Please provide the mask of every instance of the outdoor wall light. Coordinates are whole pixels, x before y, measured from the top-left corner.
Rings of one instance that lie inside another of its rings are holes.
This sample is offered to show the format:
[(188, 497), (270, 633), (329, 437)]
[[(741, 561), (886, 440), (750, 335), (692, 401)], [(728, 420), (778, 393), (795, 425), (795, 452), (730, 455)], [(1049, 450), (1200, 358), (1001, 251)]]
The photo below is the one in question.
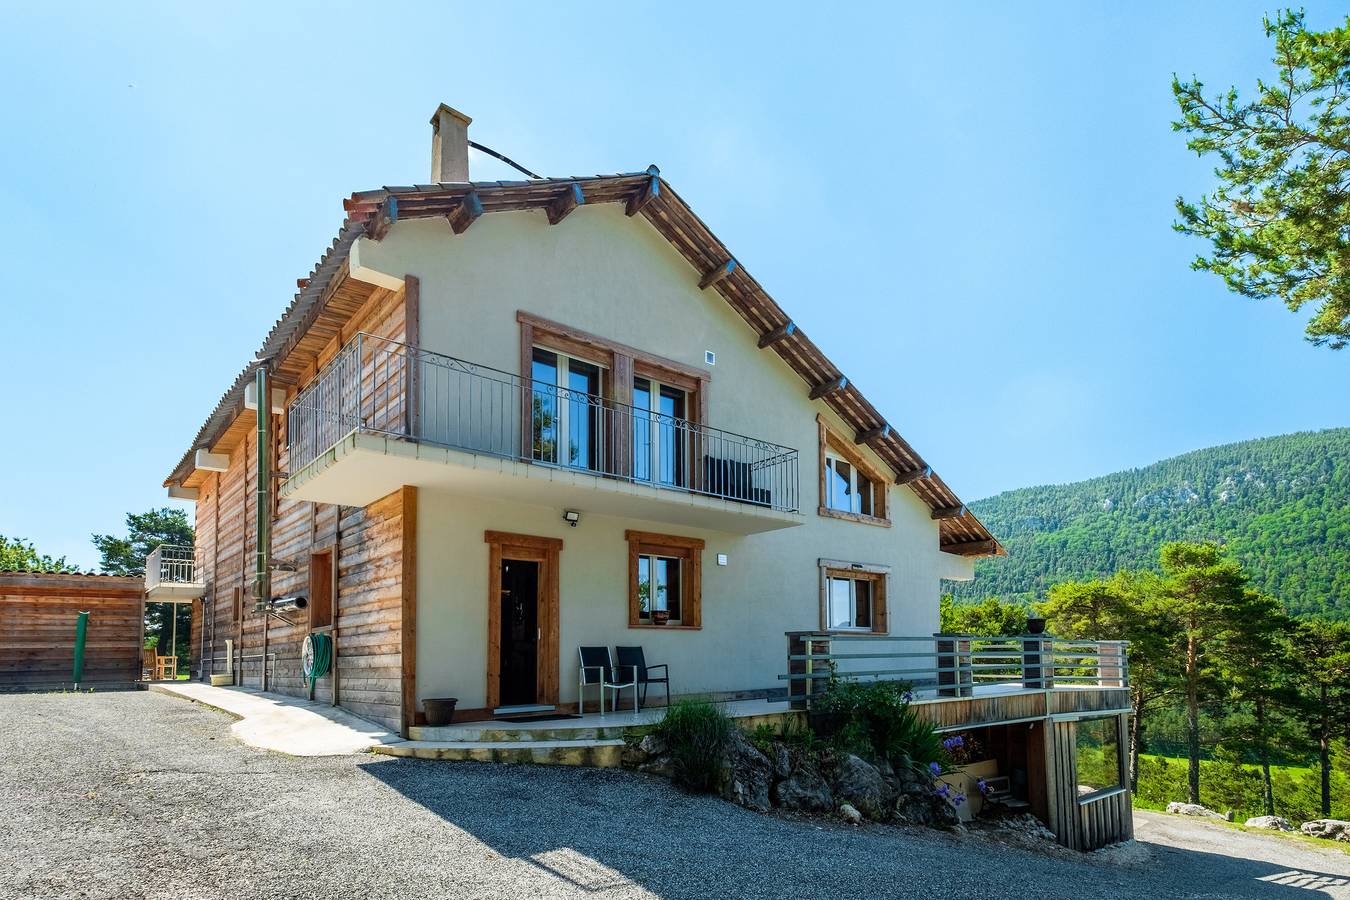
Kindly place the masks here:
[(572, 527), (576, 527), (580, 520), (580, 515), (579, 511), (571, 510), (565, 510), (563, 513), (563, 520)]

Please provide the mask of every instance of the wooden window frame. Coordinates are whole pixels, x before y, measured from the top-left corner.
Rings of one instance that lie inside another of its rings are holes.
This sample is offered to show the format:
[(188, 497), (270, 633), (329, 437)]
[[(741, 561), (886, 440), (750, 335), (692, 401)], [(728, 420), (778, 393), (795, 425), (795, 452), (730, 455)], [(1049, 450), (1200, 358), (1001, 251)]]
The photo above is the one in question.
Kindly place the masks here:
[[(335, 605), (333, 600), (336, 595), (335, 548), (331, 546), (314, 548), (310, 554), (308, 596), (309, 627), (311, 631), (326, 632), (331, 629), (335, 615)], [(318, 571), (317, 566), (326, 565), (326, 571)]]
[[(629, 629), (648, 628), (675, 630), (700, 630), (702, 626), (701, 613), (702, 589), (701, 580), (703, 551), (706, 543), (702, 539), (633, 530), (627, 530), (624, 535), (628, 545), (628, 625)], [(644, 555), (655, 555), (688, 560), (688, 572), (682, 573), (681, 620), (679, 624), (658, 625), (649, 621), (642, 621), (639, 597), (638, 572), (638, 558)]]
[[(835, 634), (889, 634), (889, 617), (888, 594), (890, 566), (866, 564), (830, 559), (819, 559), (819, 619), (821, 632)], [(872, 585), (872, 623), (869, 629), (850, 628), (842, 629), (829, 627), (829, 581), (831, 577), (870, 581)]]
[[(866, 458), (850, 440), (840, 435), (829, 426), (823, 415), (817, 414), (819, 436), (818, 457), (818, 512), (820, 516), (884, 527), (891, 527), (889, 489), (891, 479)], [(834, 509), (827, 505), (826, 459), (828, 455), (840, 457), (869, 479), (873, 485), (873, 514), (869, 515)]]
[(237, 624), (243, 622), (243, 588), (235, 586), (232, 590), (232, 621)]
[[(520, 331), (519, 373), (521, 380), (521, 459), (532, 460), (533, 414), (531, 404), (533, 390), (531, 378), (533, 351), (537, 347), (598, 364), (602, 370), (601, 395), (613, 402), (632, 406), (633, 378), (639, 376), (686, 392), (686, 419), (695, 424), (707, 425), (711, 372), (628, 346), (518, 309), (516, 316)], [(632, 440), (627, 422), (620, 416), (611, 416), (605, 440), (612, 464), (610, 474), (620, 477), (630, 477)], [(695, 479), (701, 477), (701, 469), (695, 465), (693, 472)]]
[(561, 659), (560, 652), (560, 607), (559, 566), (563, 539), (535, 536), (489, 530), (484, 532), (484, 540), (489, 546), (489, 561), (487, 601), (488, 609), (488, 633), (486, 671), (486, 709), (490, 711), (500, 706), (501, 624), (500, 598), (501, 588), (501, 564), (504, 559), (539, 562), (540, 566), (538, 624), (541, 636), (537, 643), (536, 692), (539, 703), (557, 705), (559, 701)]

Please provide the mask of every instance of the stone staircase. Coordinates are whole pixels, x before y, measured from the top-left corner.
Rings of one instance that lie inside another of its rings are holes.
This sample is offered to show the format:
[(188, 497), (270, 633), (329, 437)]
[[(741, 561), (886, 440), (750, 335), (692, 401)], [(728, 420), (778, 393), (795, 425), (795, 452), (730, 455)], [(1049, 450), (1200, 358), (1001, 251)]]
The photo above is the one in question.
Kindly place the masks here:
[(463, 760), (504, 763), (524, 763), (612, 768), (621, 766), (626, 726), (567, 725), (555, 722), (526, 726), (505, 727), (502, 723), (484, 722), (442, 727), (423, 726), (410, 728), (408, 741), (380, 746), (374, 751), (383, 755), (434, 760)]

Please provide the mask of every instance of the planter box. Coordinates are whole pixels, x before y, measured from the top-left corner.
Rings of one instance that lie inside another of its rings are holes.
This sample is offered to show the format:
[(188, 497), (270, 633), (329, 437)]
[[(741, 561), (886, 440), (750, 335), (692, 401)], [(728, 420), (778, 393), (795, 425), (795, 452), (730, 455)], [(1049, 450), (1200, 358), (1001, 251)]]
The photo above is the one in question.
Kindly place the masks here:
[(996, 760), (983, 760), (957, 767), (951, 772), (940, 776), (937, 780), (950, 786), (954, 793), (964, 794), (967, 801), (959, 805), (953, 804), (962, 822), (970, 822), (983, 810), (983, 796), (978, 787), (979, 780), (993, 777), (998, 774), (998, 765)]

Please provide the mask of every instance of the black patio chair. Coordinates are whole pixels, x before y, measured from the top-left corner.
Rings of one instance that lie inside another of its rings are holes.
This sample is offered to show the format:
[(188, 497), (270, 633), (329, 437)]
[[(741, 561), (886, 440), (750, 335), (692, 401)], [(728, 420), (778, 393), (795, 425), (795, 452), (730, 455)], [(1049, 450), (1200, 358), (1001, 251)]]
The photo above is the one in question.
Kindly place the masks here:
[[(665, 685), (666, 706), (670, 706), (670, 684), (667, 664), (660, 664), (648, 666), (645, 661), (645, 655), (642, 646), (615, 646), (620, 669), (632, 668), (635, 672), (637, 684), (641, 687), (641, 705), (645, 707), (648, 687), (653, 683)], [(651, 671), (660, 669), (660, 677), (655, 677)]]
[[(579, 646), (579, 654), (578, 713), (584, 714), (584, 691), (587, 686), (594, 685), (599, 686), (600, 698), (600, 715), (605, 715), (605, 690), (610, 689), (615, 691), (613, 708), (617, 711), (620, 690), (627, 687), (634, 687), (634, 713), (638, 711), (636, 670), (631, 666), (613, 666), (608, 646)], [(622, 681), (620, 677), (616, 677), (616, 671), (621, 672), (626, 669), (632, 677), (627, 681)]]

